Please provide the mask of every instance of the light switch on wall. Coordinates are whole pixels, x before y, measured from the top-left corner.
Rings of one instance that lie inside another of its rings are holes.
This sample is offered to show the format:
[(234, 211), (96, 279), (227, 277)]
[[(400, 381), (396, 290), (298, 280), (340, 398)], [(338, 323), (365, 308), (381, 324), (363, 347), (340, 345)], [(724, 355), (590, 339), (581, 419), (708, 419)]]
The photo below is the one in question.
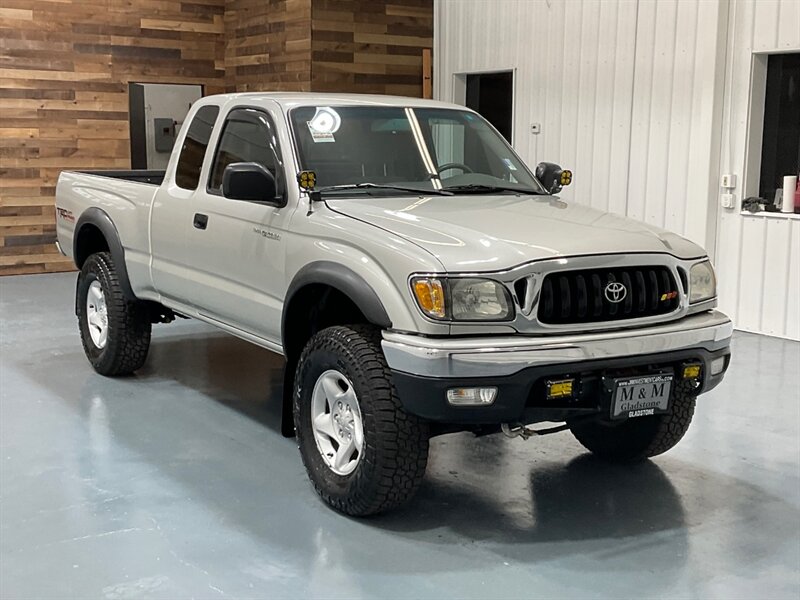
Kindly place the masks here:
[(731, 209), (735, 208), (736, 198), (735, 194), (729, 193), (725, 193), (721, 195), (721, 207)]
[(735, 174), (722, 174), (720, 185), (722, 188), (731, 189), (736, 187), (736, 179), (737, 179)]
[(533, 134), (539, 134), (541, 131), (541, 124), (539, 123), (531, 123), (530, 127), (532, 135)]

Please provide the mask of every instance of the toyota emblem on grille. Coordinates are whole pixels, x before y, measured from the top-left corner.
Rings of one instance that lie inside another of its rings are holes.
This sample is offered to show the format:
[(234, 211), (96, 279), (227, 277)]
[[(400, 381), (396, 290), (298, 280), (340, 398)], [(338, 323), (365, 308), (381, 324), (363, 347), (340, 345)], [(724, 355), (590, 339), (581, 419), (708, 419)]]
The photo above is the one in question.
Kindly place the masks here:
[(608, 283), (604, 290), (604, 294), (607, 300), (612, 303), (618, 303), (624, 300), (627, 295), (627, 290), (626, 286), (619, 282), (613, 281)]

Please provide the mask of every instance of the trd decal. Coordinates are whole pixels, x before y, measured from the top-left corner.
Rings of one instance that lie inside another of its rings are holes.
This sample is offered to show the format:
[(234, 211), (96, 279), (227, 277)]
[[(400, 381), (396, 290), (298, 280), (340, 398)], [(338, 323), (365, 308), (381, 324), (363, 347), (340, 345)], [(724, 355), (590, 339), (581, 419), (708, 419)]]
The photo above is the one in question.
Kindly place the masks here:
[(75, 218), (72, 212), (68, 210), (61, 208), (56, 208), (57, 213), (60, 218), (68, 222), (73, 223), (75, 222)]

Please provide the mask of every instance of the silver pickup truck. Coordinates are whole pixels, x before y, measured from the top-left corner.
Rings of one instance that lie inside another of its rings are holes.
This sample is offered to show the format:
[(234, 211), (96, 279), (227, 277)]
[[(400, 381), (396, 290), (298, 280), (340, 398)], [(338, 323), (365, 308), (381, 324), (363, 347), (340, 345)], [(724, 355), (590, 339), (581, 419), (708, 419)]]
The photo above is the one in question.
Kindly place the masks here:
[(660, 454), (679, 442), (691, 422), (697, 396), (719, 384), (729, 364), (732, 323), (716, 309), (715, 275), (704, 249), (674, 234), (557, 198), (573, 174), (549, 162), (531, 171), (489, 123), (464, 107), (433, 101), (378, 96), (262, 93), (210, 96), (193, 105), (165, 172), (62, 172), (56, 198), (58, 245), (79, 267), (75, 305), (84, 351), (97, 373), (110, 376), (132, 373), (146, 361), (153, 323), (169, 322), (177, 316), (198, 319), (285, 356), (284, 433), (295, 434), (308, 475), (320, 496), (335, 509), (351, 515), (368, 515), (395, 507), (412, 497), (424, 476), (430, 436), (459, 431), (526, 437), (569, 429), (588, 450), (610, 461), (632, 462)]

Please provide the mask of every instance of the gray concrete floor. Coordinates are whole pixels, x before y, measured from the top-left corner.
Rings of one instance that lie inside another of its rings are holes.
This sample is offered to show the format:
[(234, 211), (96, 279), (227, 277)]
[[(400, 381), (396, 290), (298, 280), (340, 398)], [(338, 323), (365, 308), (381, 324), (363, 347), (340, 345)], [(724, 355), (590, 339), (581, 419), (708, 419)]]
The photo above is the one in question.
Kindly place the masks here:
[(277, 356), (192, 321), (157, 327), (147, 366), (134, 377), (112, 380), (95, 375), (83, 355), (72, 309), (75, 275), (0, 278), (0, 597), (152, 598), (307, 597), (336, 598), (381, 597), (391, 598), (638, 597), (799, 598), (800, 592), (800, 344), (738, 333), (728, 380), (700, 401), (692, 430), (677, 448), (649, 463), (633, 467), (611, 467), (593, 459), (566, 433), (525, 442), (494, 436), (478, 440), (464, 433), (435, 439), (428, 473), (416, 501), (400, 512), (367, 520), (351, 520), (326, 509), (309, 486), (294, 441), (280, 436), (278, 415), (282, 362)]

